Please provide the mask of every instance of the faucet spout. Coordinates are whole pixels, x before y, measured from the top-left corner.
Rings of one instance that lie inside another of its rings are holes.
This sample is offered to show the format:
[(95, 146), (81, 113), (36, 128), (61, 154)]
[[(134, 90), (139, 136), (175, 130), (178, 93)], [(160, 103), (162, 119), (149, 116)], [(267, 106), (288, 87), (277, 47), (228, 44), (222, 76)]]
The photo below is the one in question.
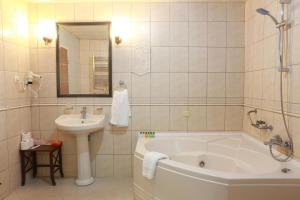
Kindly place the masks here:
[(86, 119), (87, 111), (87, 110), (86, 106), (83, 106), (81, 112), (80, 110), (81, 115), (81, 119)]

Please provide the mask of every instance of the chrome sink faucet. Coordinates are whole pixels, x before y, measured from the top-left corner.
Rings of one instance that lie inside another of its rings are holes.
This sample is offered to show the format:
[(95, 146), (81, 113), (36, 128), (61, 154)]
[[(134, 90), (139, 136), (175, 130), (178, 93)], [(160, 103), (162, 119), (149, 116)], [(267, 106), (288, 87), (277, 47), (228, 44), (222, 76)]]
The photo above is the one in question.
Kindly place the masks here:
[(83, 106), (81, 112), (80, 110), (81, 115), (81, 119), (86, 119), (87, 113), (87, 107), (85, 106)]

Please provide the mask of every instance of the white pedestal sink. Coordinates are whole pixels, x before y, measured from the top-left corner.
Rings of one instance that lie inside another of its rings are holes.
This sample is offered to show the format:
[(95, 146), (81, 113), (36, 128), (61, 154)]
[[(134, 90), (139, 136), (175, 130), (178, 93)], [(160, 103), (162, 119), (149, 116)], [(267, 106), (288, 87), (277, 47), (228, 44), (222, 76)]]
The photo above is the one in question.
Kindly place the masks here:
[(78, 170), (78, 175), (75, 183), (80, 186), (90, 185), (95, 181), (91, 174), (90, 159), (88, 139), (88, 135), (92, 132), (103, 129), (104, 127), (105, 115), (93, 115), (87, 114), (85, 119), (81, 119), (81, 114), (71, 114), (69, 115), (62, 115), (55, 120), (55, 125), (56, 123), (57, 128), (75, 136), (77, 141), (77, 148)]

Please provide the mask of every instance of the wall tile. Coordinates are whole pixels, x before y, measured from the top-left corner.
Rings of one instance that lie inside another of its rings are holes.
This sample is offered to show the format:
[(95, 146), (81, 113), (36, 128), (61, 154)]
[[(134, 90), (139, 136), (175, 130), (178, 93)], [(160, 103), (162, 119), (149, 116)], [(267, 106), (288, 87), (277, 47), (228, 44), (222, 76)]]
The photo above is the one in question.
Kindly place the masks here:
[(241, 73), (226, 73), (226, 97), (243, 97), (244, 91), (244, 83), (243, 74)]
[(211, 47), (226, 47), (226, 22), (209, 22), (208, 25), (208, 46)]
[(170, 82), (169, 73), (152, 73), (151, 76), (151, 99), (156, 98), (169, 98), (170, 94)]
[(188, 86), (188, 74), (186, 73), (172, 73), (170, 76), (170, 96), (171, 98), (182, 97), (186, 97), (188, 96), (188, 92), (186, 89)]
[(226, 21), (227, 13), (227, 3), (208, 3), (208, 21)]
[(94, 14), (93, 13), (93, 8), (94, 4), (92, 3), (75, 3), (75, 21), (93, 21)]
[(188, 111), (188, 108), (185, 106), (171, 106), (170, 109), (170, 119), (169, 130), (178, 131), (182, 131), (187, 130), (187, 119), (188, 118), (184, 117), (184, 112)]
[(96, 158), (96, 177), (109, 177), (113, 176), (114, 164), (114, 162), (113, 155), (97, 155)]
[(151, 50), (151, 72), (169, 72), (170, 64), (170, 54), (169, 47), (152, 47)]
[(207, 21), (207, 3), (205, 2), (196, 2), (194, 3), (190, 3), (189, 6), (189, 21)]
[(118, 155), (114, 156), (114, 176), (119, 177), (130, 177), (132, 174), (132, 166), (131, 155)]
[(152, 130), (161, 131), (166, 131), (168, 130), (169, 122), (169, 117), (170, 115), (169, 110), (169, 106), (151, 106), (151, 128)]
[(131, 136), (131, 132), (115, 132), (113, 133), (114, 147), (114, 154), (131, 154), (131, 141), (132, 137)]
[(243, 47), (244, 45), (244, 34), (245, 36), (244, 29), (245, 29), (244, 24), (243, 22), (229, 22), (227, 25), (227, 42), (229, 47)]
[(188, 72), (188, 54), (189, 56), (188, 48), (186, 47), (171, 47), (170, 50), (170, 72)]
[(186, 22), (171, 22), (170, 25), (170, 45), (173, 46), (187, 46), (189, 41), (188, 23)]
[(226, 64), (226, 49), (224, 48), (208, 48), (208, 72), (225, 72)]
[(204, 106), (192, 106), (194, 107), (189, 107), (189, 110), (191, 114), (188, 120), (188, 129), (189, 131), (193, 131), (206, 130), (206, 115), (207, 115), (206, 111), (206, 107)]
[(206, 97), (207, 93), (207, 74), (205, 73), (189, 73), (189, 97)]
[(175, 2), (170, 4), (170, 21), (188, 21), (189, 12), (189, 7), (188, 3), (179, 3)]
[(223, 106), (208, 106), (207, 109), (207, 129), (210, 130), (224, 130), (225, 122), (225, 107)]
[(207, 96), (210, 97), (225, 97), (225, 73), (209, 73), (208, 76), (208, 83)]
[(170, 8), (169, 3), (151, 3), (151, 21), (169, 21), (170, 13)]
[(168, 46), (169, 44), (169, 38), (170, 26), (169, 22), (151, 22), (151, 45), (154, 46)]
[(189, 25), (189, 45), (192, 46), (201, 46), (203, 47), (207, 46), (208, 34), (207, 31), (207, 22), (190, 22)]
[(208, 58), (208, 52), (207, 48), (195, 47), (190, 47), (189, 50), (189, 72), (207, 72)]
[(132, 110), (132, 129), (135, 130), (149, 130), (150, 128), (150, 107), (148, 106), (139, 106), (137, 107), (133, 107)]

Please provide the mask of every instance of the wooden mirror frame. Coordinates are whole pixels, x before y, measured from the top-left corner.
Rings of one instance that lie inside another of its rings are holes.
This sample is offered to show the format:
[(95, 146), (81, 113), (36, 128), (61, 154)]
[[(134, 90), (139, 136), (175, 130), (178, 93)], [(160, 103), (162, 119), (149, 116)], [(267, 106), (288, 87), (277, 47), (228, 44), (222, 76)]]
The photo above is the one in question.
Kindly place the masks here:
[[(110, 36), (111, 34), (111, 22), (57, 22), (56, 25), (57, 34), (56, 47), (56, 68), (57, 88), (57, 97), (112, 97), (112, 44)], [(92, 25), (108, 25), (109, 29), (109, 50), (108, 48), (109, 54), (109, 59), (108, 57), (109, 63), (109, 67), (108, 65), (109, 71), (109, 93), (107, 94), (61, 94), (60, 91), (60, 62), (59, 49), (60, 45), (59, 40), (59, 25), (75, 25), (79, 26)]]

